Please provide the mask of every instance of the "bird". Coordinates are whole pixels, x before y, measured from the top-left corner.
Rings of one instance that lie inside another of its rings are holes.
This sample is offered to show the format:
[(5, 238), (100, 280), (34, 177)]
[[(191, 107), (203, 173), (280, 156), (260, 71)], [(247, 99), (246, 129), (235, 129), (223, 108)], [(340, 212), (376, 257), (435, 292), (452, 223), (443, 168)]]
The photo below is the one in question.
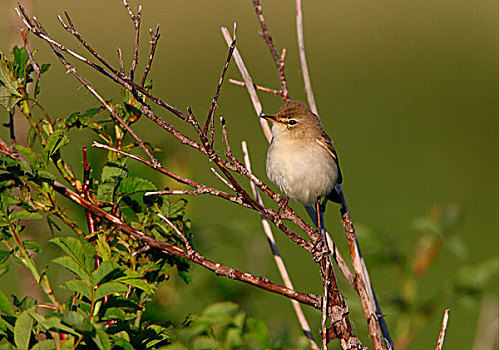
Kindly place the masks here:
[[(299, 101), (289, 100), (282, 105), (275, 115), (262, 115), (261, 117), (273, 123), (272, 128), (272, 139), (267, 152), (266, 165), (267, 176), (289, 199), (304, 204), (311, 217), (316, 225), (323, 222), (319, 216), (314, 217), (312, 213), (324, 213), (326, 200), (344, 204), (341, 187), (343, 179), (339, 164), (338, 157), (331, 138), (327, 135), (318, 116), (311, 111), (305, 104)], [(320, 204), (321, 199), (325, 200)]]

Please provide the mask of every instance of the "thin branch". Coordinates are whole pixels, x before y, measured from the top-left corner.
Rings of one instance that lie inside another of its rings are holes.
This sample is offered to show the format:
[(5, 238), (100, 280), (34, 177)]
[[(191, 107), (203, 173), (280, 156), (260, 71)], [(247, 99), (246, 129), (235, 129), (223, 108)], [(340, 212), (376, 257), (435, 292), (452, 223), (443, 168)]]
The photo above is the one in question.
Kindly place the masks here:
[(157, 213), (158, 218), (159, 217), (171, 227), (178, 236), (180, 236), (184, 243), (187, 250), (188, 254), (192, 254), (195, 253), (191, 245), (186, 237), (170, 220), (161, 214), (159, 213)]
[[(374, 349), (384, 349), (382, 338), (381, 330), (379, 325), (380, 319), (383, 319), (383, 315), (378, 314), (376, 304), (375, 298), (372, 291), (369, 278), (364, 272), (367, 271), (361, 255), (356, 236), (354, 226), (348, 211), (343, 214), (343, 224), (349, 247), (352, 262), (356, 276), (356, 289), (359, 294), (368, 326), (370, 338)], [(385, 338), (391, 343), (389, 335), (384, 334)]]
[[(245, 66), (241, 56), (236, 48), (234, 53), (234, 57), (245, 83), (244, 83), (253, 102), (253, 105), (257, 115), (263, 114), (261, 105), (255, 90), (255, 86)], [(350, 284), (355, 288), (354, 277), (336, 246), (332, 241), (328, 233), (327, 235), (330, 242), (329, 246), (333, 247), (333, 257)], [(259, 118), (262, 129), (270, 144), (272, 137), (268, 123), (263, 118)], [(222, 27), (222, 33), (228, 45), (231, 41), (230, 34), (226, 28)], [(251, 180), (261, 188), (260, 183), (253, 180)], [(275, 197), (271, 196), (276, 202), (280, 202)], [(234, 82), (232, 78), (230, 82)], [(269, 195), (268, 191), (264, 191)]]
[(156, 47), (160, 37), (159, 30), (160, 29), (159, 24), (157, 24), (154, 33), (152, 29), (148, 29), (151, 36), (151, 42), (150, 40), (151, 48), (151, 49), (149, 57), (148, 62), (144, 70), (143, 76), (141, 82), (141, 86), (144, 87), (145, 85), (146, 80), (151, 68), (155, 53)]
[[(33, 33), (45, 39), (50, 45), (65, 68), (96, 98), (129, 133), (133, 137), (148, 156), (152, 162), (157, 164), (158, 162), (147, 148), (141, 139), (123, 120), (115, 111), (108, 102), (104, 100), (91, 85), (86, 82), (77, 72), (75, 68), (66, 60), (59, 50), (62, 46), (48, 37), (47, 33), (41, 24), (33, 17), (36, 27), (30, 22), (23, 8), (19, 5), (19, 10), (16, 8), (18, 15), (22, 18), (24, 22)], [(88, 60), (78, 55), (84, 62)]]
[(302, 4), (302, 0), (296, 0), (296, 17), (297, 37), (301, 68), (307, 99), (309, 106), (313, 113), (314, 113), (318, 116), (318, 112), (312, 88), (307, 62), (304, 45), (303, 25)]
[[(67, 25), (59, 14), (57, 17), (63, 28), (75, 37), (91, 54), (107, 68), (114, 74), (118, 74), (118, 71), (106, 60), (93, 49), (83, 38), (76, 29), (68, 13), (65, 10), (64, 13), (67, 21)], [(122, 62), (121, 49), (119, 53)]]
[[(277, 247), (269, 222), (265, 217), (261, 216), (261, 221), (263, 229), (269, 243), (275, 262), (285, 286), (290, 289), (294, 289), (293, 285), (282, 258)], [(311, 349), (319, 349), (315, 341), (309, 325), (299, 303), (292, 299), (291, 301), (299, 322), (304, 334), (308, 339)], [(246, 141), (242, 141), (242, 148), (245, 164), (248, 170), (251, 172), (251, 164)], [(263, 201), (254, 183), (250, 182), (253, 195), (258, 202), (263, 206)]]
[(256, 13), (262, 30), (262, 35), (268, 46), (270, 50), (272, 56), (275, 62), (279, 74), (281, 85), (281, 89), (285, 97), (286, 101), (290, 99), (287, 86), (284, 70), (284, 62), (279, 55), (276, 49), (271, 36), (264, 18), (262, 8), (259, 0), (252, 0), (254, 7)]
[[(257, 93), (250, 75), (246, 68), (241, 56), (237, 48), (236, 47), (233, 54), (237, 65), (240, 71), (253, 104), (258, 116), (263, 115), (263, 108), (258, 97)], [(270, 143), (272, 137), (270, 129), (268, 122), (260, 118), (260, 123), (267, 139)], [(224, 37), (228, 45), (232, 44), (232, 39), (230, 34), (226, 27), (222, 27), (221, 30)]]
[[(269, 93), (276, 96), (283, 98), (284, 96), (282, 92), (281, 91), (266, 87), (261, 86), (256, 84), (254, 84), (254, 88), (257, 90)], [(229, 79), (229, 82), (235, 85), (236, 85), (244, 87), (246, 86), (245, 82), (233, 79)]]
[(36, 74), (38, 79), (40, 78), (41, 74), (40, 68), (39, 67), (34, 60), (33, 57), (32, 53), (30, 49), (29, 44), (27, 40), (27, 36), (24, 29), (21, 29), (24, 46), (24, 47), (28, 55), (29, 61), (34, 70)]
[(446, 331), (449, 317), (450, 313), (450, 309), (446, 309), (443, 316), (441, 328), (437, 342), (436, 349), (437, 350), (442, 350), (443, 345)]
[(124, 76), (125, 74), (124, 67), (124, 63), (122, 53), (121, 47), (117, 49), (119, 65), (120, 69), (120, 74)]
[[(92, 145), (93, 147), (105, 149), (109, 151), (117, 153), (140, 162), (148, 166), (173, 179), (179, 183), (194, 187), (198, 193), (190, 193), (193, 194), (200, 194), (207, 193), (230, 201), (251, 209), (250, 204), (245, 203), (242, 198), (235, 196), (229, 194), (199, 183), (174, 173), (161, 166), (154, 167), (153, 163), (133, 154), (120, 150), (110, 146), (94, 142)], [(160, 191), (152, 192), (146, 192), (146, 195), (163, 194), (186, 194), (186, 191), (182, 191), (175, 193), (169, 193), (170, 191)]]
[(235, 189), (233, 185), (231, 184), (224, 178), (212, 167), (210, 169), (219, 180), (221, 181), (231, 189), (235, 191)]
[(320, 308), (320, 297), (316, 295), (300, 293), (280, 285), (271, 282), (267, 279), (263, 277), (257, 277), (246, 272), (228, 267), (210, 260), (198, 254), (193, 254), (189, 255), (185, 250), (171, 244), (157, 240), (133, 228), (125, 223), (119, 218), (105, 211), (58, 182), (56, 180), (51, 184), (55, 191), (77, 204), (90, 211), (97, 216), (107, 221), (135, 239), (140, 241), (167, 254), (178, 256), (200, 265), (218, 275), (241, 281), (271, 292), (285, 296), (311, 306), (317, 309)]
[(213, 145), (214, 129), (214, 115), (215, 111), (218, 106), (217, 102), (219, 98), (221, 88), (231, 59), (236, 45), (236, 38), (237, 28), (236, 23), (234, 23), (233, 38), (232, 42), (229, 46), (229, 50), (217, 87), (214, 95), (212, 101), (210, 109), (205, 123), (203, 133), (208, 136), (208, 127), (210, 127), (210, 137), (211, 145)]
[(123, 3), (133, 23), (135, 31), (135, 38), (134, 43), (133, 56), (130, 73), (130, 80), (133, 81), (134, 79), (135, 72), (138, 61), (138, 57), (139, 37), (140, 30), (141, 16), (142, 6), (139, 5), (137, 15), (134, 15), (131, 9), (126, 0), (123, 0)]

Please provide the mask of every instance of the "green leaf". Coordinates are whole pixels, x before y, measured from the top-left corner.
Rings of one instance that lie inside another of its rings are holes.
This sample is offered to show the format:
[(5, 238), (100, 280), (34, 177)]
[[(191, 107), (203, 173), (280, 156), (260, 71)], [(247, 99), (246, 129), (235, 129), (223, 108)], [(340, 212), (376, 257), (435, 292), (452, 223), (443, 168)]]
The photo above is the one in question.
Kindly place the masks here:
[(76, 261), (72, 258), (68, 256), (64, 256), (57, 258), (53, 259), (53, 262), (65, 267), (83, 279), (88, 280), (89, 278), (89, 273)]
[(34, 165), (36, 164), (38, 158), (36, 154), (33, 150), (32, 148), (23, 146), (18, 144), (16, 144), (16, 147), (17, 151), (21, 153)]
[(38, 242), (30, 240), (23, 240), (23, 244), (26, 249), (32, 251), (36, 252), (40, 252), (43, 250), (41, 246)]
[(120, 282), (124, 284), (131, 285), (131, 286), (142, 290), (148, 294), (152, 295), (153, 293), (154, 295), (154, 287), (143, 279), (142, 278), (120, 277), (115, 280), (115, 281)]
[(46, 330), (52, 330), (50, 329), (60, 330), (74, 335), (78, 335), (78, 333), (76, 332), (71, 328), (61, 323), (60, 319), (56, 316), (51, 317), (47, 318), (35, 312), (36, 311), (28, 311), (28, 312), (33, 319), (38, 323), (38, 325), (42, 327)]
[(37, 305), (37, 301), (34, 298), (27, 296), (20, 300), (14, 295), (13, 298), (14, 296), (13, 304), (22, 311), (28, 310), (32, 308), (33, 306)]
[(270, 341), (270, 336), (268, 328), (266, 324), (262, 320), (258, 320), (250, 317), (246, 319), (245, 329), (245, 333), (243, 336), (246, 341), (252, 340), (260, 344), (265, 348), (271, 348), (272, 345)]
[(56, 153), (58, 149), (68, 143), (69, 143), (69, 139), (67, 135), (67, 130), (55, 130), (48, 138), (46, 144), (43, 150), (43, 158), (46, 164), (47, 164), (51, 156)]
[(125, 167), (120, 165), (116, 163), (108, 162), (104, 167), (101, 176), (101, 181), (104, 182), (116, 182), (125, 178), (128, 176), (128, 171)]
[(77, 128), (89, 127), (93, 129), (98, 129), (92, 122), (92, 117), (99, 113), (103, 108), (99, 107), (97, 108), (93, 108), (89, 109), (84, 112), (76, 112), (71, 114), (66, 120), (66, 126), (69, 127), (79, 127)]
[(39, 213), (35, 212), (29, 212), (25, 210), (18, 210), (16, 211), (15, 211), (9, 215), (9, 219), (12, 221), (18, 220), (37, 219), (41, 219), (42, 217)]
[(63, 285), (61, 286), (62, 288), (77, 292), (86, 297), (90, 300), (92, 299), (92, 295), (91, 290), (88, 284), (81, 280), (77, 279), (73, 279), (73, 280), (68, 281)]
[(170, 219), (174, 219), (185, 215), (185, 208), (187, 204), (187, 200), (183, 199), (180, 199), (172, 203), (169, 201), (165, 201), (162, 210), (162, 214), (166, 216), (166, 217)]
[[(112, 335), (112, 337), (115, 346), (125, 350), (134, 350), (134, 349), (130, 342), (127, 340), (123, 338), (116, 335)], [(120, 333), (122, 333), (121, 331)]]
[(96, 331), (96, 335), (93, 339), (97, 346), (102, 350), (111, 350), (112, 346), (110, 339), (106, 332), (99, 328), (97, 328)]
[(5, 264), (0, 264), (0, 277), (1, 277), (10, 270), (10, 269), (12, 265), (9, 263), (3, 263)]
[(0, 342), (0, 350), (16, 350), (16, 348), (8, 341), (7, 337), (4, 337)]
[(49, 64), (42, 64), (40, 67), (40, 73), (42, 74), (47, 71), (48, 71), (48, 70), (51, 65)]
[(1, 249), (0, 250), (0, 263), (1, 263), (5, 262), (8, 258), (13, 252), (13, 250)]
[(2, 291), (0, 291), (0, 311), (1, 311), (7, 315), (10, 316), (14, 316), (14, 314), (11, 308), (11, 307), (10, 303), (8, 299)]
[(116, 307), (106, 308), (103, 318), (105, 320), (110, 320), (114, 319), (125, 320), (126, 315), (125, 311), (121, 308)]
[(130, 195), (134, 193), (140, 192), (153, 191), (157, 190), (156, 186), (148, 180), (142, 178), (136, 177), (127, 177), (121, 181), (118, 190), (122, 195)]
[(89, 275), (94, 268), (94, 259), (96, 252), (94, 246), (86, 241), (82, 240), (69, 236), (65, 237), (57, 237), (50, 240), (49, 242), (54, 243), (66, 252), (70, 256), (81, 265), (81, 267), (87, 271)]
[(118, 293), (124, 293), (128, 292), (128, 287), (125, 285), (121, 283), (117, 282), (108, 282), (99, 286), (95, 292), (95, 300), (97, 300), (107, 295), (109, 295)]
[(15, 64), (14, 67), (14, 72), (17, 78), (19, 79), (23, 79), (24, 77), (24, 73), (28, 64), (29, 60), (29, 57), (25, 48), (24, 47), (20, 48), (16, 46), (15, 46), (12, 51), (13, 63)]
[(25, 311), (17, 318), (15, 325), (14, 332), (14, 338), (17, 348), (17, 349), (26, 350), (28, 349), (32, 330), (34, 321), (32, 317), (27, 313), (29, 312)]
[(19, 84), (13, 73), (10, 69), (7, 62), (3, 57), (4, 56), (0, 56), (0, 82), (2, 82), (9, 94), (20, 97), (22, 97), (22, 96), (17, 90)]
[(42, 341), (41, 341), (34, 345), (31, 349), (32, 350), (55, 350), (55, 346), (54, 341), (53, 339), (47, 339)]
[(211, 337), (207, 336), (198, 336), (200, 337), (196, 337), (192, 345), (192, 349), (196, 350), (209, 349), (223, 349), (223, 347), (216, 340)]
[(113, 202), (114, 200), (114, 192), (116, 185), (116, 184), (108, 182), (109, 183), (102, 183), (98, 185), (97, 192), (97, 200), (101, 202), (106, 203)]
[(72, 327), (78, 332), (85, 333), (92, 333), (95, 329), (88, 317), (81, 314), (75, 311), (70, 311), (63, 314), (62, 321)]
[(94, 285), (97, 285), (101, 280), (107, 276), (112, 272), (121, 267), (116, 263), (109, 261), (103, 261), (100, 265), (97, 270), (96, 270), (92, 273), (92, 277)]

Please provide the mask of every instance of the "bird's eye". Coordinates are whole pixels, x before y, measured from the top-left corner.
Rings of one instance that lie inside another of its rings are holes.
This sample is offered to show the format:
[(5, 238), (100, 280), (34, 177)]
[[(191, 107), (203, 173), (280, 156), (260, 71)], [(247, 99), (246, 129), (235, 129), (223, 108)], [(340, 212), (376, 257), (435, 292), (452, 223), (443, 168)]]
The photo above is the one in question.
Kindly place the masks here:
[(296, 125), (297, 123), (297, 121), (293, 119), (292, 119), (288, 121), (288, 124), (291, 125)]

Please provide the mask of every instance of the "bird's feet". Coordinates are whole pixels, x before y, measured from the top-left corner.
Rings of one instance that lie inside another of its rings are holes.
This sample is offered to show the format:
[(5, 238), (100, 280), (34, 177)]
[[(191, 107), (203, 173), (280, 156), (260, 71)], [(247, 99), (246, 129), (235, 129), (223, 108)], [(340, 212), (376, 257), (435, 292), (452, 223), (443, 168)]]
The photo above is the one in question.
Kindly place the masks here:
[(285, 197), (279, 196), (279, 198), (277, 202), (278, 204), (278, 210), (277, 212), (280, 216), (280, 214), (288, 204), (289, 200), (289, 198)]

